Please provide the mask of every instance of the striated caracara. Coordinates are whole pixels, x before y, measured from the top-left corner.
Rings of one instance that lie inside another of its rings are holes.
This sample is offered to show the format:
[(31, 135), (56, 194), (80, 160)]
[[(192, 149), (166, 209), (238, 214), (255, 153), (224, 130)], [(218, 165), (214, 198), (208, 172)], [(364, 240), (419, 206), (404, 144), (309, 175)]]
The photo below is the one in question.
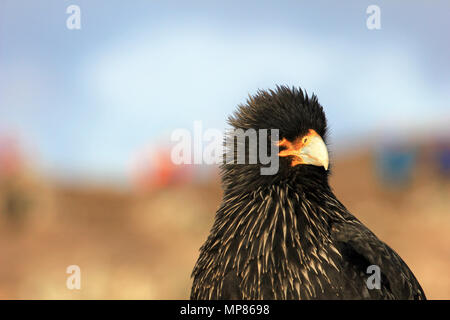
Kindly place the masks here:
[[(425, 299), (425, 294), (412, 272), (396, 252), (380, 240), (345, 208), (334, 194), (328, 183), (328, 154), (326, 146), (326, 118), (322, 107), (314, 94), (310, 97), (300, 89), (281, 86), (269, 91), (260, 91), (237, 110), (228, 122), (236, 129), (279, 129), (279, 171), (272, 175), (262, 175), (260, 169), (262, 164), (239, 164), (227, 163), (222, 166), (223, 199), (210, 234), (200, 251), (200, 255), (193, 271), (192, 299)], [(374, 269), (378, 267), (379, 279), (378, 285), (370, 286), (368, 280)], [(234, 147), (230, 152), (237, 152)]]

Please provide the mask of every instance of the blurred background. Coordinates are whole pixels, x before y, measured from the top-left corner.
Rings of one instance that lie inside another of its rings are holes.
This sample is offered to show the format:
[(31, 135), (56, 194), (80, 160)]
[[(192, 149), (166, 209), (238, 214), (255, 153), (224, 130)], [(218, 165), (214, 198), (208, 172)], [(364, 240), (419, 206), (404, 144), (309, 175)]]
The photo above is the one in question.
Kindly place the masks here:
[[(174, 165), (170, 160), (170, 133), (179, 128), (190, 130), (197, 119), (206, 128), (227, 129), (226, 117), (253, 92), (280, 84), (299, 86), (317, 95), (329, 118), (331, 158), (334, 166), (331, 184), (338, 198), (361, 220), (402, 256), (420, 281), (429, 299), (450, 299), (450, 89), (450, 3), (446, 1), (314, 1), (140, 1), (50, 1), (1, 0), (0, 5), (0, 299), (188, 299), (191, 283), (190, 274), (222, 198), (217, 165)], [(66, 267), (77, 264), (81, 269), (81, 290), (66, 289)], [(374, 4), (381, 8), (381, 30), (368, 30), (366, 7)], [(81, 11), (81, 29), (69, 30), (66, 25), (68, 6), (77, 4)]]

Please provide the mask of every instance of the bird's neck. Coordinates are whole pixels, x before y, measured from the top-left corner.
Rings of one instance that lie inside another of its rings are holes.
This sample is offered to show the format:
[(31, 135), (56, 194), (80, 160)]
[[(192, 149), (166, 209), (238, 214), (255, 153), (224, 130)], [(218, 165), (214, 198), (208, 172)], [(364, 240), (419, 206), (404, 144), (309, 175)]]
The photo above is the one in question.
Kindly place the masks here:
[(331, 221), (338, 218), (345, 209), (336, 198), (327, 184), (320, 183), (310, 179), (308, 184), (298, 185), (286, 183), (263, 188), (258, 188), (252, 192), (234, 193), (225, 193), (222, 205), (216, 216), (216, 225), (224, 243), (231, 243), (236, 236), (244, 242), (246, 246), (259, 246), (253, 249), (261, 252), (265, 250), (269, 251), (275, 246), (297, 245), (302, 247), (306, 247), (315, 241), (314, 236), (322, 232), (327, 232)]

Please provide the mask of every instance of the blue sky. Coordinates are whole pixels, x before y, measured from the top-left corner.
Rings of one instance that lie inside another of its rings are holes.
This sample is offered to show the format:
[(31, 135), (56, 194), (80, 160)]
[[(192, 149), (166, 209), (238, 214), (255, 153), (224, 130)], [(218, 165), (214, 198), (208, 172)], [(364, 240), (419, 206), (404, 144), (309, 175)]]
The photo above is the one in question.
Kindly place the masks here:
[[(193, 120), (202, 120), (205, 128), (226, 128), (225, 118), (250, 94), (261, 88), (271, 88), (278, 84), (297, 85), (317, 94), (326, 111), (330, 124), (333, 145), (338, 146), (348, 141), (363, 140), (373, 132), (387, 126), (398, 128), (421, 126), (431, 128), (450, 119), (450, 46), (448, 34), (450, 27), (450, 2), (444, 1), (391, 1), (307, 1), (188, 1), (32, 1), (4, 0), (0, 2), (0, 134), (14, 134), (37, 154), (41, 165), (49, 174), (104, 178), (126, 176), (130, 161), (142, 150), (158, 143), (163, 145), (174, 128), (192, 128)], [(67, 30), (66, 25), (66, 9), (71, 3), (81, 7), (81, 30)], [(366, 29), (366, 9), (371, 3), (381, 7), (381, 30)]]

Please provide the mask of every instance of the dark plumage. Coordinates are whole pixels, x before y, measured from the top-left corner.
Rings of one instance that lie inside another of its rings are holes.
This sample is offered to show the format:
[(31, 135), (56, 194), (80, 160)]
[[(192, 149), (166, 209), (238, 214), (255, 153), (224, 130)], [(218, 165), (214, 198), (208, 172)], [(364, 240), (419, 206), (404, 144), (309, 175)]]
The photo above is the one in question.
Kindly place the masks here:
[[(409, 268), (393, 250), (380, 240), (345, 208), (334, 195), (328, 183), (328, 156), (325, 166), (305, 164), (294, 165), (294, 156), (280, 156), (280, 167), (277, 175), (261, 176), (259, 164), (250, 165), (228, 164), (222, 166), (222, 177), (224, 196), (209, 237), (200, 250), (200, 256), (193, 271), (192, 299), (425, 299), (424, 292)], [(246, 105), (241, 105), (229, 121), (234, 128), (249, 129), (276, 128), (280, 130), (279, 140), (298, 141), (294, 139), (305, 137), (311, 129), (325, 141), (327, 131), (325, 114), (315, 95), (310, 97), (300, 89), (283, 87), (278, 87), (275, 91), (260, 91), (248, 100)], [(381, 289), (369, 289), (366, 282), (370, 275), (366, 273), (369, 265), (379, 265), (381, 272)]]

